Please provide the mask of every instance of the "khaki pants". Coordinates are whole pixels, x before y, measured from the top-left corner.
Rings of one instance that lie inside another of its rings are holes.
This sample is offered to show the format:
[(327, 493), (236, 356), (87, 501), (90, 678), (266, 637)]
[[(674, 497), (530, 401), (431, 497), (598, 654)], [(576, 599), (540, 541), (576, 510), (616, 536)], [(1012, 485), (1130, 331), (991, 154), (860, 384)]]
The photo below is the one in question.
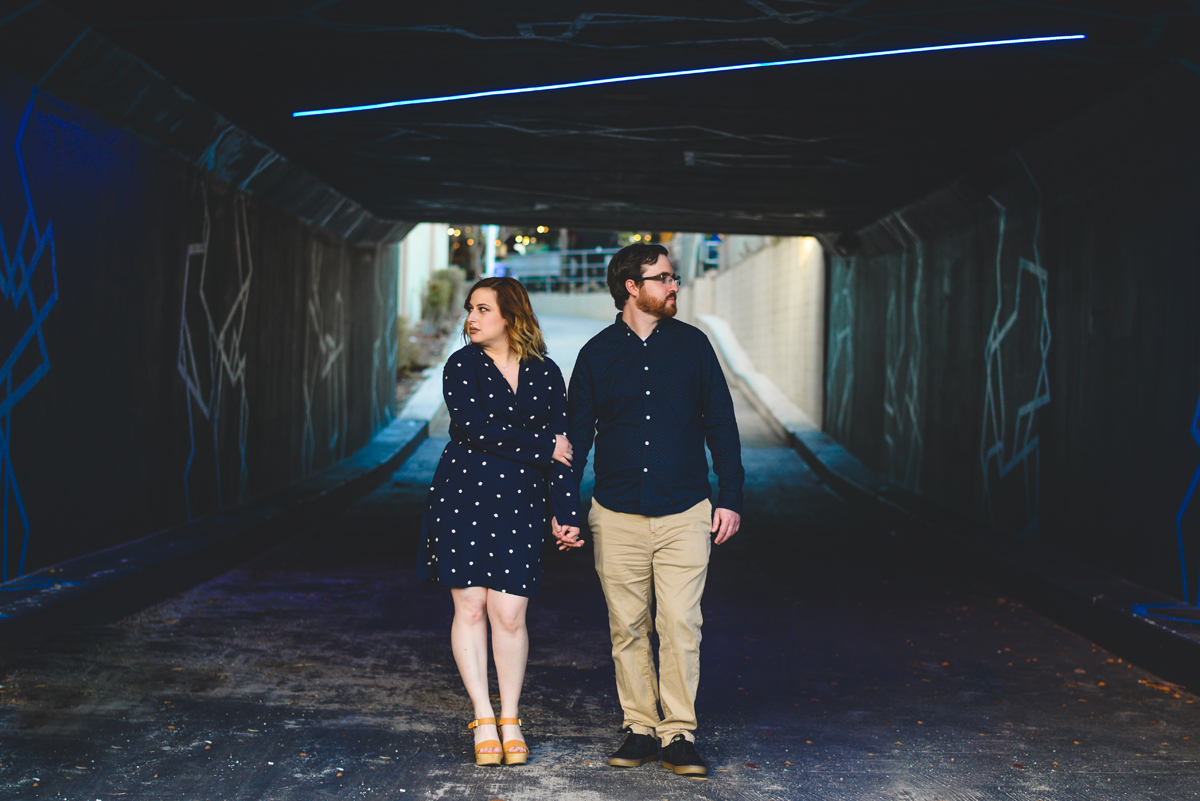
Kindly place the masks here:
[[(700, 604), (705, 584), (711, 543), (712, 507), (708, 499), (683, 512), (656, 518), (609, 511), (593, 499), (588, 519), (594, 540), (596, 567), (607, 602), (618, 695), (624, 712), (624, 725), (635, 733), (659, 736), (665, 744), (681, 732), (691, 741), (696, 725), (695, 698), (698, 685), (702, 616)], [(654, 624), (659, 636), (659, 668), (657, 676), (650, 644), (650, 612), (652, 600), (657, 609)]]

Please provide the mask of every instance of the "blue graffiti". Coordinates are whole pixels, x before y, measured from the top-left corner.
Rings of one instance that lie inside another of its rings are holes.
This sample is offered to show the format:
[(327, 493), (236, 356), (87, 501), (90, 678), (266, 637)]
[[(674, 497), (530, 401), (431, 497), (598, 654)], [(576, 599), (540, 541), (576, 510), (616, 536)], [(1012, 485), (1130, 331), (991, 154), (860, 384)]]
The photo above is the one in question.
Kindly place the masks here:
[(0, 586), (0, 592), (24, 592), (67, 588), (83, 586), (84, 582), (45, 578), (30, 576), (7, 582)]
[[(1200, 483), (1200, 464), (1194, 472), (1176, 515), (1175, 520), (1184, 603), (1133, 604), (1132, 610), (1135, 615), (1193, 623), (1200, 623), (1200, 575), (1195, 596), (1191, 596), (1189, 589), (1188, 567), (1184, 542), (1183, 521), (1192, 503), (1197, 487)], [(1190, 428), (1190, 434), (1195, 442), (1200, 446), (1200, 399), (1198, 399)]]
[[(31, 527), (14, 469), (10, 449), (13, 409), (49, 371), (50, 363), (42, 326), (58, 299), (58, 290), (53, 222), (49, 220), (43, 229), (38, 223), (22, 149), (23, 140), (32, 114), (37, 93), (35, 89), (22, 117), (14, 145), (17, 166), (24, 195), (26, 210), (20, 233), (11, 252), (0, 225), (0, 253), (3, 259), (3, 273), (0, 277), (0, 291), (18, 313), (27, 303), (29, 316), (26, 328), (0, 367), (0, 384), (3, 394), (0, 404), (0, 492), (3, 496), (2, 559), (0, 579), (8, 579), (10, 572), (9, 520), (14, 510), (22, 528), (20, 555), (15, 567), (15, 576), (24, 573)], [(41, 304), (35, 297), (33, 279), (38, 269), (50, 271), (51, 292)], [(14, 375), (14, 369), (35, 343), (40, 361), (24, 376)]]
[[(1184, 540), (1182, 526), (1183, 519), (1191, 504), (1195, 491), (1200, 480), (1200, 466), (1198, 466), (1191, 480), (1175, 519), (1175, 524), (1177, 535), (1180, 558), (1180, 564), (1182, 576), (1184, 600), (1189, 601), (1188, 575), (1184, 547)], [(1200, 446), (1200, 399), (1198, 401), (1191, 425), (1190, 432), (1196, 443)], [(1198, 586), (1194, 605), (1200, 606), (1200, 586)]]

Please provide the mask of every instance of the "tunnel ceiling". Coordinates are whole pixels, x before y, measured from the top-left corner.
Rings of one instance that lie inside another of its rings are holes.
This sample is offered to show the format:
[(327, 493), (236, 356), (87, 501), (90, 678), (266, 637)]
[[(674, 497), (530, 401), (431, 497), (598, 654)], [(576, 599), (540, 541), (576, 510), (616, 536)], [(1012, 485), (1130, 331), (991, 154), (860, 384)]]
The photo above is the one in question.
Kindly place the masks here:
[[(776, 233), (838, 232), (857, 229), (1154, 72), (1172, 69), (1200, 42), (1200, 0), (1060, 1), (1056, 2), (895, 0), (725, 0), (721, 2), (383, 2), (379, 0), (209, 0), (203, 3), (156, 0), (59, 0), (55, 2), (148, 63), (187, 91), (380, 216), (395, 219), (634, 229)], [(691, 76), (323, 117), (291, 118), (292, 111), (635, 74), (967, 41), (1085, 32), (1088, 41), (933, 53)]]

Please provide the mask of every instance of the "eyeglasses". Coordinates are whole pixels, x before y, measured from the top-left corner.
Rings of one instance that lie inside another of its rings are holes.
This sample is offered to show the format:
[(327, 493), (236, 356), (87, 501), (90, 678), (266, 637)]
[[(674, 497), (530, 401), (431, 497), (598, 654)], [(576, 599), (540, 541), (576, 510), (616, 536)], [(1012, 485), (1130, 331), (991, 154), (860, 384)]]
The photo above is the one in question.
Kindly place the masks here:
[(663, 273), (655, 276), (644, 276), (634, 280), (638, 283), (646, 281), (656, 281), (666, 285), (673, 282), (676, 287), (681, 287), (683, 279), (681, 276), (671, 273)]

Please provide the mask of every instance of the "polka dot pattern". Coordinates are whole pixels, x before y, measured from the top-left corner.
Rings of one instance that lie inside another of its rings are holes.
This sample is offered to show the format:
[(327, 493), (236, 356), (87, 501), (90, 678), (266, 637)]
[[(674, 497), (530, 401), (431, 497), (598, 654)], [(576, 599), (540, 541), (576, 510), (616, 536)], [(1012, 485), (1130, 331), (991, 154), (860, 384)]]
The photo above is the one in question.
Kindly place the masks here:
[(539, 590), (542, 568), (541, 548), (552, 514), (565, 524), (580, 525), (579, 489), (571, 470), (552, 460), (556, 434), (567, 432), (566, 390), (561, 372), (551, 359), (522, 361), (515, 394), (490, 357), (471, 344), (451, 355), (443, 372), (443, 390), (450, 419), (450, 437), (432, 481), (418, 553), (418, 576), (454, 587), (479, 586), (532, 598)]

